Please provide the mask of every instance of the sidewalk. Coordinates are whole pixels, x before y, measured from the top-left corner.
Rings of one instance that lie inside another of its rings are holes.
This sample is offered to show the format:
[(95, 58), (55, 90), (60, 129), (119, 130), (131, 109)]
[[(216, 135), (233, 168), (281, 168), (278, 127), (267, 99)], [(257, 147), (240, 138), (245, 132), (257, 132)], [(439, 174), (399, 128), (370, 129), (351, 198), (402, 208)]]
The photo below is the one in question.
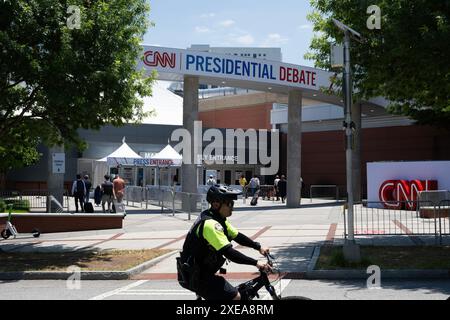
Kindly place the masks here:
[[(278, 202), (260, 200), (257, 207), (251, 207), (247, 198), (247, 204), (237, 201), (233, 215), (229, 219), (238, 230), (265, 246), (270, 247), (273, 254), (277, 259), (278, 267), (283, 273), (287, 273), (290, 278), (304, 278), (307, 272), (312, 270), (312, 260), (315, 248), (325, 244), (341, 244), (343, 240), (343, 229), (342, 206), (331, 201), (315, 200), (311, 204), (308, 198), (302, 201), (302, 208), (290, 209)], [(42, 234), (40, 238), (20, 237), (16, 239), (0, 240), (0, 249), (4, 251), (19, 252), (33, 252), (70, 251), (94, 248), (99, 250), (114, 249), (169, 249), (175, 252), (137, 275), (133, 275), (133, 279), (176, 279), (176, 269), (175, 258), (182, 247), (187, 232), (197, 216), (193, 216), (190, 222), (187, 214), (160, 213), (160, 208), (152, 206), (147, 211), (139, 208), (128, 207), (123, 229), (51, 234)], [(230, 263), (227, 267), (227, 278), (242, 279), (251, 278), (257, 271), (255, 267)], [(399, 237), (361, 238), (361, 244), (369, 241), (373, 244), (394, 245), (415, 245), (408, 235)], [(257, 251), (234, 244), (235, 248), (256, 259), (264, 259)]]

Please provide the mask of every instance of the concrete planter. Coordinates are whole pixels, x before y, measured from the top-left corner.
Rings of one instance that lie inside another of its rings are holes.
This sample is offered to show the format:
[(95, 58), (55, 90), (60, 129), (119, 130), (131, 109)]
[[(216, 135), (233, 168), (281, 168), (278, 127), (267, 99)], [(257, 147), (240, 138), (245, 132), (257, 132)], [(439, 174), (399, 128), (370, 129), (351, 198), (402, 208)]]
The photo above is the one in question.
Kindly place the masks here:
[[(19, 233), (30, 233), (33, 229), (37, 229), (42, 233), (68, 232), (110, 229), (121, 229), (123, 225), (124, 214), (79, 214), (44, 213), (28, 213), (26, 214), (13, 214), (12, 221)], [(4, 228), (7, 220), (7, 214), (0, 214), (0, 227)]]

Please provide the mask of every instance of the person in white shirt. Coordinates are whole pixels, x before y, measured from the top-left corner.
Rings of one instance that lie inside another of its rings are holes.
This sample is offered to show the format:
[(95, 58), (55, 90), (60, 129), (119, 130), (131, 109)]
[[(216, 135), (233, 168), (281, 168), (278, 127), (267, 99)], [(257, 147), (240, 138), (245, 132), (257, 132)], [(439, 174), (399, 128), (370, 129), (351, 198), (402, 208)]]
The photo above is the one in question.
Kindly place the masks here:
[(213, 175), (210, 175), (208, 181), (207, 180), (207, 185), (211, 185), (209, 186), (215, 185), (217, 184), (215, 179), (214, 179)]
[(259, 188), (260, 186), (260, 182), (258, 177), (256, 176), (258, 175), (254, 175), (254, 177), (250, 180), (249, 185), (250, 190), (252, 198), (253, 197), (255, 193)]
[(274, 189), (276, 197), (276, 201), (280, 200), (279, 199), (279, 196), (278, 183), (280, 180), (279, 176), (277, 174), (274, 181)]

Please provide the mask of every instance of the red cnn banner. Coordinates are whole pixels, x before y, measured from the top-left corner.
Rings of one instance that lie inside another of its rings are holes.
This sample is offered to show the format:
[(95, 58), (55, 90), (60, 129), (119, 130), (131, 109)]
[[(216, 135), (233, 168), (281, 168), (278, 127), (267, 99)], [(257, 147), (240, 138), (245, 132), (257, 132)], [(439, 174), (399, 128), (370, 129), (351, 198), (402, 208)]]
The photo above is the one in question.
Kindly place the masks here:
[(385, 208), (394, 209), (398, 209), (415, 210), (419, 192), (421, 191), (434, 190), (438, 189), (438, 180), (388, 180), (383, 182), (379, 190), (379, 198)]

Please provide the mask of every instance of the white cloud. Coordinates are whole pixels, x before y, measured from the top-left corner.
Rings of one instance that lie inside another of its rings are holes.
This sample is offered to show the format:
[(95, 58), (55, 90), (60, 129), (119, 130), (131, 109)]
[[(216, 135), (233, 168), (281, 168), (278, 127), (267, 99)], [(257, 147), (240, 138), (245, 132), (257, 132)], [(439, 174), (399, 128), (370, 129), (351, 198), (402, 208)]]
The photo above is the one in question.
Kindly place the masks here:
[(284, 37), (277, 33), (272, 33), (267, 36), (262, 45), (263, 46), (271, 46), (283, 44), (288, 42), (289, 40), (289, 38)]
[(199, 33), (206, 33), (210, 32), (210, 29), (206, 27), (200, 26), (196, 26), (195, 29), (196, 32)]
[(235, 24), (235, 21), (234, 21), (230, 19), (222, 21), (219, 24), (220, 26), (225, 27), (229, 27)]
[(255, 41), (252, 35), (248, 34), (243, 36), (237, 37), (236, 42), (243, 45), (250, 45), (254, 43)]
[(203, 18), (211, 18), (215, 17), (215, 13), (203, 13), (205, 14), (201, 14), (200, 17)]
[(290, 39), (281, 36), (281, 35), (277, 33), (273, 33), (268, 35), (268, 39), (275, 42), (282, 43), (286, 42)]
[(309, 29), (313, 29), (313, 26), (309, 24), (305, 24), (298, 26), (297, 29), (300, 30)]

